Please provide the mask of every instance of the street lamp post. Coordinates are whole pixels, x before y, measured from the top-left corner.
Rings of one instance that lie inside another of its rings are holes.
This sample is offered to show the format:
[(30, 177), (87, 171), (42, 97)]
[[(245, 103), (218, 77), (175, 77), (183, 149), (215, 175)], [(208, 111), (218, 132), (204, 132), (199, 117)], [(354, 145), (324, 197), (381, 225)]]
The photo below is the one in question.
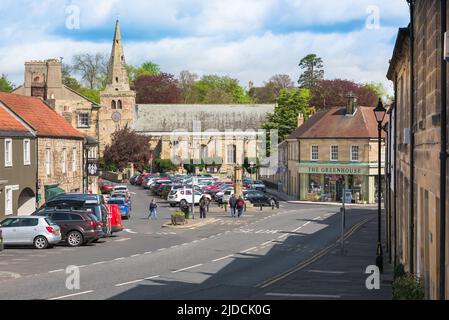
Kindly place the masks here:
[(379, 99), (377, 106), (374, 110), (375, 117), (378, 124), (378, 191), (378, 233), (377, 248), (376, 265), (379, 269), (382, 274), (383, 271), (383, 253), (381, 241), (381, 140), (382, 124), (384, 120), (386, 114), (386, 110), (383, 105), (381, 99)]

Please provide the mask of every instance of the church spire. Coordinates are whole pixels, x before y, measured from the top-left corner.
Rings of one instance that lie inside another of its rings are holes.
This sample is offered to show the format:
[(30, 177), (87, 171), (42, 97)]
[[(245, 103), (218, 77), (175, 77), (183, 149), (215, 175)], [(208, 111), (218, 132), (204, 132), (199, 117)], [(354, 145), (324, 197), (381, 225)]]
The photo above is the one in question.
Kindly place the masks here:
[(106, 91), (130, 91), (129, 80), (127, 73), (124, 53), (120, 28), (120, 23), (117, 18), (114, 37), (111, 55), (108, 67)]

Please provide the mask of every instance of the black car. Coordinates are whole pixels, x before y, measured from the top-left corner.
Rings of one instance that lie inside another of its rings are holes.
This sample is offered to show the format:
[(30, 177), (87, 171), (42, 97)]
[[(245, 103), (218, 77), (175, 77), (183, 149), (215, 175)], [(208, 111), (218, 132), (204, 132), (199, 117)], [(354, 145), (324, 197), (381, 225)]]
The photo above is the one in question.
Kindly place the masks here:
[(249, 201), (255, 206), (264, 206), (279, 207), (279, 201), (273, 196), (263, 192), (255, 190), (245, 190), (244, 193), (245, 199)]
[(94, 214), (89, 210), (76, 210), (68, 209), (44, 208), (32, 214), (32, 215), (49, 217), (55, 223), (60, 227), (62, 239), (64, 241), (70, 246), (74, 247), (93, 242), (99, 240), (103, 235), (102, 226)]

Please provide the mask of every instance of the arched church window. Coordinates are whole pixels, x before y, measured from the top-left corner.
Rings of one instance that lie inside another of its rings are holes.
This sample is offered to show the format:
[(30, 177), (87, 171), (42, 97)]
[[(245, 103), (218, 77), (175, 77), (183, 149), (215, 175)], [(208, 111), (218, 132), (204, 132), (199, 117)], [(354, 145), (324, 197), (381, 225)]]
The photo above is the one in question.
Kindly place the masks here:
[(117, 109), (117, 105), (115, 100), (112, 100), (111, 104), (111, 108), (113, 109)]
[(120, 100), (118, 100), (117, 107), (118, 109), (122, 109), (122, 101)]
[(40, 82), (40, 78), (41, 77), (37, 76), (33, 79), (33, 82), (38, 83)]
[(116, 78), (116, 83), (120, 82), (119, 81), (119, 78), (117, 76)]

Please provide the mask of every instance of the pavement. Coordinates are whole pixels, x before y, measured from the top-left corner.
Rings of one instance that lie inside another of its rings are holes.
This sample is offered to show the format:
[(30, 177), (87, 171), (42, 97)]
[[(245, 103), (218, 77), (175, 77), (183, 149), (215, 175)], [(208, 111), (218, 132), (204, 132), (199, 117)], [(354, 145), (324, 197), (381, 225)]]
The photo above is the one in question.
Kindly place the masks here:
[[(278, 210), (266, 208), (262, 211), (247, 211), (240, 220), (233, 218), (223, 210), (212, 210), (208, 216), (210, 223), (183, 229), (162, 228), (171, 219), (171, 215), (176, 209), (159, 199), (159, 216), (157, 220), (148, 220), (147, 208), (152, 196), (139, 188), (131, 187), (133, 204), (132, 219), (124, 221), (126, 229), (114, 237), (105, 239), (100, 243), (71, 249), (63, 245), (47, 250), (36, 250), (29, 248), (8, 248), (0, 253), (0, 299), (75, 299), (104, 300), (152, 299), (205, 300), (218, 299), (241, 300), (286, 298), (278, 295), (289, 293), (288, 299), (320, 298), (310, 294), (321, 294), (323, 299), (373, 299), (373, 293), (363, 289), (366, 277), (363, 273), (367, 265), (372, 263), (372, 235), (369, 222), (362, 227), (358, 225), (375, 217), (377, 211), (369, 209), (349, 209), (347, 217), (347, 231), (359, 227), (346, 241), (346, 256), (340, 257), (332, 249), (340, 235), (340, 217), (335, 207), (324, 204), (310, 205), (281, 202)], [(73, 265), (79, 274), (79, 287), (67, 287), (71, 269)], [(325, 277), (336, 276), (334, 283), (354, 282), (354, 288), (348, 285), (330, 289)], [(322, 272), (309, 272), (301, 279), (301, 272), (312, 269)]]

